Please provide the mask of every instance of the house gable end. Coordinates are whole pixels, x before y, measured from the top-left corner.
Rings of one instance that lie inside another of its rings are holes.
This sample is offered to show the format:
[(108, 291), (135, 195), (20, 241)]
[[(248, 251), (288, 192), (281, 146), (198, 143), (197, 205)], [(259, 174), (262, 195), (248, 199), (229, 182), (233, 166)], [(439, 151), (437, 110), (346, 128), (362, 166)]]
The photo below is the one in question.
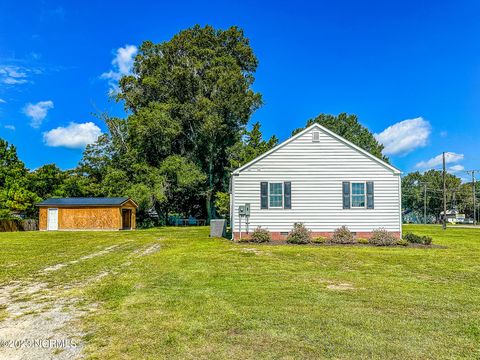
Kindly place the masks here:
[(293, 148), (292, 144), (298, 141), (304, 141), (302, 142), (310, 141), (312, 146), (321, 146), (322, 140), (318, 141), (317, 136), (314, 136), (313, 132), (316, 131), (320, 132), (320, 136), (325, 140), (325, 136), (335, 140), (341, 143), (346, 147), (366, 157), (380, 165), (384, 168), (396, 174), (401, 174), (400, 170), (378, 158), (361, 148), (333, 132), (318, 124), (314, 124), (293, 136), (275, 147), (234, 171), (233, 175), (238, 174), (250, 168), (255, 164), (260, 165), (261, 161), (262, 160), (282, 150), (288, 151)]

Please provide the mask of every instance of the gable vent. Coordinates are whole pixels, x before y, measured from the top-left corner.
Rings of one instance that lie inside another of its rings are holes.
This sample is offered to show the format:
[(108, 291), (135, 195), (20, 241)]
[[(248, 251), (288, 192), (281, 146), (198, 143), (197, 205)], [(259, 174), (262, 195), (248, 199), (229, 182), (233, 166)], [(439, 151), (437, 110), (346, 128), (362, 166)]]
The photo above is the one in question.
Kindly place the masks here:
[(312, 142), (320, 142), (320, 132), (318, 131), (313, 131), (312, 134)]

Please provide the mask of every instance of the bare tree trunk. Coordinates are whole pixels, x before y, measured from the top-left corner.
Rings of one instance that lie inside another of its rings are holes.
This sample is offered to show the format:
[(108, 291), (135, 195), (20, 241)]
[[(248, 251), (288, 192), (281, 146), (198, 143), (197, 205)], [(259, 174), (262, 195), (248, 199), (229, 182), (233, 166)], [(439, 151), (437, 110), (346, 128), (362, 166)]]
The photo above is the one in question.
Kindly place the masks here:
[(213, 161), (212, 157), (210, 157), (208, 165), (208, 187), (206, 196), (207, 218), (207, 222), (209, 223), (212, 218), (213, 214), (213, 192), (214, 188), (213, 179)]
[(209, 223), (212, 217), (212, 211), (211, 202), (212, 198), (211, 191), (209, 190), (207, 191), (206, 200), (207, 220), (207, 223)]

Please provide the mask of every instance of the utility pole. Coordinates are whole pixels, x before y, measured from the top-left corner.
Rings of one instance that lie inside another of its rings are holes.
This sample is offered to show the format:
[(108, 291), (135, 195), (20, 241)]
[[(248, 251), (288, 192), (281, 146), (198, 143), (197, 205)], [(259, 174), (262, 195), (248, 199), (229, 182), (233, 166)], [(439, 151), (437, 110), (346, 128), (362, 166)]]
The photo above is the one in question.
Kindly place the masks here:
[(442, 175), (443, 181), (443, 214), (442, 229), (445, 230), (446, 230), (446, 218), (447, 214), (446, 213), (447, 209), (446, 204), (446, 165), (445, 152), (442, 153), (443, 161), (443, 171)]
[(473, 223), (475, 227), (476, 224), (476, 197), (475, 180), (475, 171), (472, 171), (472, 178), (473, 196), (473, 220), (474, 218)]
[(475, 173), (480, 171), (478, 170), (468, 170), (465, 172), (472, 175), (472, 186), (473, 206), (473, 223), (475, 226), (477, 222), (476, 201), (476, 182)]
[(424, 223), (426, 226), (427, 222), (427, 186), (428, 185), (424, 184)]

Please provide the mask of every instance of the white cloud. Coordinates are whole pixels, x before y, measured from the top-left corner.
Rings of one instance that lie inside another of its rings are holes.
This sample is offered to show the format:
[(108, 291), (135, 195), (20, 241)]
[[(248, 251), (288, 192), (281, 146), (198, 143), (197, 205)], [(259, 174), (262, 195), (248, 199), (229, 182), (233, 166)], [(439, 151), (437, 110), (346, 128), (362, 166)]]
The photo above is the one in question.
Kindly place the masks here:
[(5, 125), (4, 128), (7, 129), (12, 130), (12, 131), (16, 130), (15, 126), (13, 125)]
[[(437, 167), (441, 165), (443, 161), (442, 154), (440, 154), (426, 161), (422, 161), (416, 164), (416, 168), (421, 168), (428, 169)], [(459, 162), (460, 161), (464, 159), (464, 155), (451, 152), (447, 152), (446, 154), (445, 152), (445, 160), (446, 164)]]
[(9, 77), (7, 77), (2, 80), (2, 82), (5, 84), (10, 85), (23, 84), (28, 82), (28, 80), (24, 79), (20, 79)]
[(46, 116), (47, 116), (48, 110), (54, 108), (54, 104), (53, 101), (50, 100), (46, 101), (41, 101), (35, 104), (29, 103), (25, 106), (23, 110), (24, 114), (31, 118), (30, 125), (34, 128), (39, 128), (42, 123)]
[(43, 139), (47, 146), (55, 147), (78, 148), (83, 148), (87, 145), (95, 142), (102, 133), (100, 128), (92, 122), (82, 123), (76, 123), (72, 122), (66, 127), (59, 127), (46, 132), (43, 135)]
[(0, 81), (5, 84), (11, 85), (27, 83), (29, 81), (26, 79), (27, 75), (25, 69), (15, 66), (0, 66)]
[(378, 134), (374, 134), (375, 138), (384, 145), (384, 154), (389, 155), (404, 155), (419, 147), (426, 146), (431, 130), (430, 123), (421, 117), (416, 117), (418, 118), (404, 120), (390, 126)]
[(122, 76), (130, 74), (133, 66), (134, 58), (138, 50), (136, 46), (132, 45), (126, 45), (123, 47), (121, 47), (116, 50), (115, 56), (112, 62), (112, 68), (111, 70), (100, 75), (100, 78), (103, 79), (108, 80), (111, 90), (115, 92), (118, 91), (118, 81)]
[(454, 165), (448, 168), (448, 172), (449, 171), (454, 173), (455, 172), (463, 171), (465, 169), (463, 165), (457, 164), (458, 165)]

